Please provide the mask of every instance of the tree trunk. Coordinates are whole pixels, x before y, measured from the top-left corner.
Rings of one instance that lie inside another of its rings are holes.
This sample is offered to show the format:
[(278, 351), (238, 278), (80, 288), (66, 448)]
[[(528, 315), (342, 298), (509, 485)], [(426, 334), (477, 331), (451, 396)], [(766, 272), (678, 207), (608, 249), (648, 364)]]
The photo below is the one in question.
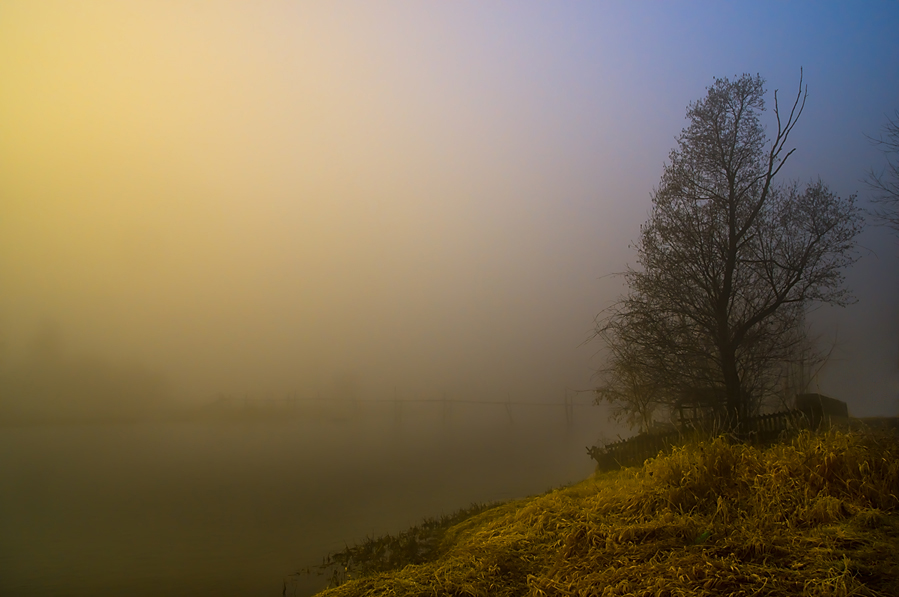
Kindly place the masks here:
[(732, 429), (737, 428), (741, 425), (744, 418), (744, 412), (743, 396), (740, 379), (737, 367), (735, 351), (728, 348), (721, 351), (722, 371), (724, 379), (726, 396), (726, 412), (728, 429)]

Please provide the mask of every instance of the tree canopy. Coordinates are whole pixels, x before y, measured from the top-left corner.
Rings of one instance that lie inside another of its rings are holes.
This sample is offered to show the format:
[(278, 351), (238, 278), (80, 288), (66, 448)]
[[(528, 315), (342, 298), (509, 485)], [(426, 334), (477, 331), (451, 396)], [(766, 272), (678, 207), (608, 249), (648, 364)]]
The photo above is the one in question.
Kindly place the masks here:
[(624, 275), (629, 291), (597, 319), (596, 333), (608, 347), (609, 365), (601, 372), (597, 398), (609, 402), (630, 419), (646, 427), (656, 409), (696, 408), (734, 425), (755, 413), (777, 382), (785, 360), (806, 344), (804, 315), (813, 300), (842, 306), (853, 300), (843, 285), (843, 270), (857, 259), (854, 248), (863, 221), (854, 196), (840, 198), (820, 180), (804, 185), (774, 181), (795, 149), (787, 149), (787, 141), (803, 110), (807, 95), (800, 78), (799, 91), (788, 114), (782, 113), (774, 93), (775, 132), (769, 141), (760, 119), (765, 110), (763, 78), (744, 74), (734, 79), (716, 79), (704, 98), (688, 106), (687, 125), (679, 136), (652, 199), (652, 210), (636, 244), (638, 267), (628, 267)]

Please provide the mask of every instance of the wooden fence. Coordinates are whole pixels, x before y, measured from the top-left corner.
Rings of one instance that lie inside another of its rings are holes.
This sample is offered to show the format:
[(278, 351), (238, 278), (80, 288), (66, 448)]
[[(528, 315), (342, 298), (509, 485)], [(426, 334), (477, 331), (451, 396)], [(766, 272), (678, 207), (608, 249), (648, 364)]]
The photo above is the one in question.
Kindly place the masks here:
[[(642, 433), (634, 437), (599, 446), (587, 447), (588, 454), (597, 462), (597, 470), (612, 470), (623, 467), (642, 465), (644, 461), (670, 451), (674, 446), (681, 445), (692, 439), (715, 436), (722, 426), (710, 422), (704, 427), (684, 428), (662, 432), (650, 433)], [(741, 433), (731, 433), (735, 440), (757, 445), (766, 445), (784, 440), (804, 428), (810, 428), (809, 414), (801, 410), (794, 409), (755, 417), (745, 420)]]

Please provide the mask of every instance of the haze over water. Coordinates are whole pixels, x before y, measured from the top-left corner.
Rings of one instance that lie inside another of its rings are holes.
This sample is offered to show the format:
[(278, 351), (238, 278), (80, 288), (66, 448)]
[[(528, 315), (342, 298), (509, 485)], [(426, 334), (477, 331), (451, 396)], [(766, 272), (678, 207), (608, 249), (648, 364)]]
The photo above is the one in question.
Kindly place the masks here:
[(492, 407), (456, 404), (448, 414), (438, 405), (406, 404), (398, 417), (394, 405), (360, 405), (359, 416), (336, 419), (222, 420), (45, 426), (5, 429), (0, 434), (0, 519), (4, 533), (0, 546), (0, 594), (33, 596), (142, 595), (280, 595), (284, 582), (299, 594), (324, 587), (328, 577), (292, 574), (322, 561), (323, 556), (369, 536), (398, 532), (428, 517), (449, 514), (472, 503), (523, 497), (585, 478), (594, 466), (583, 448), (597, 441), (599, 430), (607, 427), (596, 409), (583, 403), (573, 409), (577, 417), (566, 423), (563, 405)]
[[(296, 562), (313, 552), (295, 539), (310, 515), (322, 521), (320, 554), (358, 536), (347, 511), (371, 512), (364, 526), (386, 532), (478, 499), (521, 495), (589, 474), (584, 444), (625, 431), (605, 424), (605, 411), (586, 407), (601, 347), (589, 342), (595, 316), (625, 290), (617, 273), (636, 260), (633, 247), (689, 103), (702, 97), (714, 78), (757, 72), (767, 79), (770, 132), (775, 88), (784, 103), (795, 96), (802, 67), (810, 98), (789, 145), (796, 148), (780, 181), (823, 179), (834, 192), (870, 203), (864, 172), (883, 168), (883, 155), (869, 140), (899, 107), (899, 10), (894, 3), (808, 3), (583, 5), (365, 2), (4, 2), (0, 4), (0, 484), (1, 524), (0, 553), (6, 564), (57, 589), (93, 565), (110, 571), (104, 586), (187, 586), (207, 595), (239, 560)], [(811, 314), (812, 333), (831, 354), (811, 388), (847, 402), (853, 416), (899, 415), (899, 242), (889, 231), (871, 226), (860, 238), (861, 258), (845, 279), (859, 301), (846, 309), (819, 308)], [(566, 400), (578, 400), (576, 432), (539, 431), (539, 421), (509, 423), (504, 406), (464, 407), (465, 401), (551, 404), (560, 417)], [(392, 413), (398, 399), (436, 409), (419, 424), (408, 414), (399, 450), (393, 414), (332, 426), (354, 404), (376, 403)], [(352, 501), (323, 516), (317, 504), (344, 491), (360, 496), (351, 479), (362, 474), (380, 501), (416, 504), (405, 518)], [(231, 515), (268, 547), (229, 554), (231, 564), (198, 563), (210, 546), (239, 543), (217, 524)], [(280, 404), (290, 398), (309, 414), (282, 422), (206, 416), (216, 408)], [(467, 456), (447, 466), (464, 491), (454, 493), (438, 483), (437, 464), (461, 451)], [(127, 560), (166, 560), (166, 573), (115, 565), (100, 552)], [(439, 432), (443, 401), (455, 402), (457, 434)], [(132, 551), (113, 549), (119, 519), (133, 532)], [(527, 445), (530, 454), (554, 454), (531, 472), (516, 456)], [(94, 548), (83, 547), (95, 528), (107, 529)], [(164, 512), (176, 523), (158, 526), (153, 512)]]

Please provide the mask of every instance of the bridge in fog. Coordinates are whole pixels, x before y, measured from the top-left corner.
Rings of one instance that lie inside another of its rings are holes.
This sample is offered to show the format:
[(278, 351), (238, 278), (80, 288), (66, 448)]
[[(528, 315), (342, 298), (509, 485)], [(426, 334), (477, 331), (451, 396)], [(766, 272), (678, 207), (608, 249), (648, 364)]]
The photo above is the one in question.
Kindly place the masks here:
[(504, 400), (483, 400), (455, 398), (445, 394), (438, 398), (394, 398), (386, 399), (301, 397), (296, 393), (283, 397), (260, 397), (249, 395), (240, 396), (219, 394), (202, 408), (202, 413), (211, 416), (234, 417), (270, 416), (317, 417), (340, 420), (361, 417), (393, 418), (395, 422), (429, 419), (449, 422), (456, 418), (472, 415), (506, 419), (507, 424), (514, 424), (519, 418), (530, 418), (537, 415), (546, 417), (550, 420), (562, 420), (568, 425), (572, 425), (579, 411), (595, 408), (592, 398), (592, 390), (578, 390), (565, 388), (558, 400), (532, 401), (513, 400), (510, 396)]

